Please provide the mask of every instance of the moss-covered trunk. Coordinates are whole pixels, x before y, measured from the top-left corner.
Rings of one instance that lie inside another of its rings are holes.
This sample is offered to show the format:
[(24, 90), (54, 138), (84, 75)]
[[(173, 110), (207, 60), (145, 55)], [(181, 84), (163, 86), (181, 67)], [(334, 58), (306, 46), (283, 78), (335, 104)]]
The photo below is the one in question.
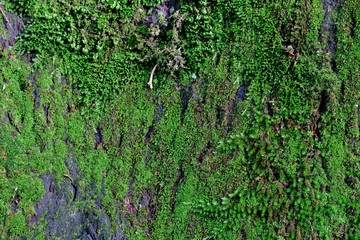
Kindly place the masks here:
[[(0, 239), (7, 239), (272, 239), (358, 239), (360, 235), (360, 149), (359, 145), (360, 109), (360, 35), (358, 29), (360, 14), (359, 1), (274, 1), (266, 3), (251, 0), (211, 1), (138, 1), (132, 4), (125, 1), (33, 1), (12, 0), (0, 6), (2, 15), (0, 72), (2, 80), (0, 87)], [(149, 77), (153, 80), (153, 90), (148, 85)]]

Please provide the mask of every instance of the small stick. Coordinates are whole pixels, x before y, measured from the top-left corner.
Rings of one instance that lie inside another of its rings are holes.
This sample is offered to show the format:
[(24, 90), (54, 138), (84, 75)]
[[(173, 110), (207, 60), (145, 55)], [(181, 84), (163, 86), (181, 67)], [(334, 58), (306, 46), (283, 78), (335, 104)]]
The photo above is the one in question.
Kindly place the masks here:
[(63, 174), (63, 177), (65, 177), (71, 180), (71, 183), (73, 183), (73, 179), (67, 174)]
[(150, 76), (148, 84), (150, 87), (150, 89), (153, 89), (152, 80), (153, 82), (153, 76), (156, 69), (158, 65), (156, 64), (153, 68)]
[(0, 10), (4, 18), (8, 23), (11, 29), (13, 29), (10, 22), (6, 16), (6, 15), (3, 9), (2, 5), (0, 5)]

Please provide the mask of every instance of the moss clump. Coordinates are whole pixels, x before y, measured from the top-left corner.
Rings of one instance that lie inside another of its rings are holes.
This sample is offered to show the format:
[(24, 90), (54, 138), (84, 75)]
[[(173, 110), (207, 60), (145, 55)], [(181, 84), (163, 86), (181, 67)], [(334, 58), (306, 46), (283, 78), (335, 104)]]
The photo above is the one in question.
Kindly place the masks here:
[[(216, 1), (181, 1), (178, 5), (171, 1), (162, 2), (98, 1), (83, 2), (47, 1), (9, 1), (7, 6), (24, 13), (29, 20), (14, 50), (24, 50), (25, 56), (4, 52), (0, 67), (3, 89), (0, 98), (0, 140), (0, 181), (5, 190), (0, 196), (0, 238), (40, 237), (38, 231), (48, 233), (53, 225), (44, 215), (35, 217), (44, 226), (35, 226), (30, 222), (39, 211), (33, 204), (49, 193), (40, 179), (50, 172), (57, 190), (66, 185), (65, 204), (50, 212), (61, 224), (67, 220), (64, 208), (74, 215), (88, 214), (90, 221), (69, 230), (69, 236), (89, 227), (93, 221), (117, 234), (121, 225), (126, 235), (136, 238), (219, 238), (224, 239), (251, 238), (358, 238), (359, 234), (359, 108), (359, 36), (355, 27), (360, 15), (357, 1), (336, 4), (328, 18), (323, 15), (329, 13), (316, 1), (301, 1), (261, 3), (250, 0)], [(146, 84), (154, 64), (158, 64), (154, 79), (154, 89), (150, 90)], [(333, 34), (336, 34), (336, 52), (331, 50)], [(108, 236), (99, 228), (95, 236)], [(23, 59), (30, 56), (31, 64)]]

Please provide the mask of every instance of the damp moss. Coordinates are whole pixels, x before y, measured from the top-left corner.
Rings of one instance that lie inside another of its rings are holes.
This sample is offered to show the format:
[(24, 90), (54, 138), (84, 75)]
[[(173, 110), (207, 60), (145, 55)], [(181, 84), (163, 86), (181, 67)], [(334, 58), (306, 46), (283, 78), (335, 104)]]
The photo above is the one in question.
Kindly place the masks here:
[[(177, 239), (220, 238), (226, 239), (249, 238), (356, 238), (359, 234), (359, 157), (358, 103), (359, 99), (359, 35), (354, 27), (360, 17), (356, 0), (336, 5), (330, 18), (324, 18), (325, 8), (317, 1), (298, 1), (263, 3), (251, 0), (213, 1), (180, 1), (167, 21), (168, 26), (144, 24), (143, 19), (162, 10), (153, 10), (161, 1), (126, 3), (120, 5), (118, 1), (74, 2), (70, 4), (63, 1), (41, 3), (37, 1), (17, 1), (8, 1), (6, 6), (24, 14), (30, 21), (13, 49), (4, 51), (0, 63), (1, 72), (0, 99), (0, 181), (5, 190), (0, 195), (0, 238), (44, 237), (38, 233), (47, 230), (45, 212), (34, 225), (28, 222), (36, 212), (36, 205), (49, 189), (44, 189), (44, 173), (53, 176), (54, 187), (69, 186), (64, 198), (70, 206), (69, 215), (81, 211), (92, 216), (91, 221), (99, 221), (100, 210), (90, 213), (87, 207), (104, 210), (110, 220), (112, 234), (123, 229), (124, 234), (137, 239), (165, 239), (175, 235)], [(328, 51), (332, 34), (336, 34), (336, 53)], [(54, 219), (62, 223), (66, 220), (60, 206)], [(65, 224), (70, 236), (86, 225), (73, 228)], [(156, 64), (153, 80), (154, 88), (150, 89), (147, 83)], [(79, 195), (74, 199), (74, 185)]]

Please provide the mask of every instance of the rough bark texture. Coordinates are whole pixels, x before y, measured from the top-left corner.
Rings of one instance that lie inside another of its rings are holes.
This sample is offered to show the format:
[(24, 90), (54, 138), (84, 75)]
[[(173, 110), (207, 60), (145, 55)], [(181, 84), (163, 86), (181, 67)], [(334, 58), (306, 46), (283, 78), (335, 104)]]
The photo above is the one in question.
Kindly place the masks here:
[[(251, 18), (260, 17), (263, 22), (250, 23), (248, 32), (234, 29), (237, 34), (256, 35), (254, 42), (233, 34), (227, 43), (230, 47), (209, 55), (207, 65), (196, 72), (181, 72), (172, 83), (166, 82), (167, 70), (160, 63), (156, 73), (150, 75), (154, 90), (147, 89), (146, 80), (154, 64), (150, 61), (144, 71), (142, 81), (127, 83), (104, 108), (97, 108), (100, 101), (96, 100), (86, 105), (78, 99), (83, 82), (72, 80), (58, 69), (56, 62), (36, 66), (35, 52), (20, 56), (10, 48), (25, 27), (21, 16), (4, 12), (0, 42), (3, 48), (1, 54), (2, 88), (0, 126), (2, 132), (0, 147), (0, 182), (5, 189), (0, 197), (0, 239), (132, 239), (201, 238), (210, 237), (226, 239), (253, 238), (261, 236), (291, 238), (342, 238), (359, 236), (359, 155), (360, 108), (359, 103), (359, 69), (353, 65), (360, 63), (358, 37), (359, 12), (340, 1), (323, 0), (323, 13), (308, 10), (319, 6), (311, 1), (299, 1), (291, 10), (290, 17), (277, 26), (264, 26), (271, 17), (256, 9), (268, 9), (251, 2)], [(166, 9), (166, 20), (171, 19), (170, 6), (186, 10), (188, 15), (194, 12), (206, 20), (207, 12), (216, 12), (224, 3), (211, 3), (203, 5), (186, 1), (166, 1), (143, 20), (150, 26), (150, 21), (161, 22), (161, 16), (153, 14)], [(197, 66), (196, 52), (198, 40), (187, 39), (192, 49), (183, 51), (190, 63)], [(272, 42), (259, 34), (273, 28), (277, 38)], [(313, 36), (303, 28), (311, 25), (313, 20), (319, 35)], [(248, 55), (248, 62), (237, 62), (239, 50)], [(343, 217), (344, 221), (336, 220), (329, 216), (332, 208), (337, 209), (338, 218)], [(323, 230), (330, 218), (333, 223), (330, 232)], [(298, 17), (303, 9), (312, 13), (305, 18)], [(184, 29), (178, 32), (186, 37), (193, 35)], [(234, 9), (248, 6), (239, 0)], [(282, 14), (275, 4), (271, 11)], [(279, 51), (270, 49), (280, 43)], [(346, 9), (352, 10), (350, 17), (345, 14)], [(101, 92), (96, 84), (92, 91)], [(222, 35), (218, 33), (216, 41), (221, 41)], [(161, 25), (162, 31), (168, 31), (165, 26)], [(149, 43), (151, 50), (156, 48)]]

